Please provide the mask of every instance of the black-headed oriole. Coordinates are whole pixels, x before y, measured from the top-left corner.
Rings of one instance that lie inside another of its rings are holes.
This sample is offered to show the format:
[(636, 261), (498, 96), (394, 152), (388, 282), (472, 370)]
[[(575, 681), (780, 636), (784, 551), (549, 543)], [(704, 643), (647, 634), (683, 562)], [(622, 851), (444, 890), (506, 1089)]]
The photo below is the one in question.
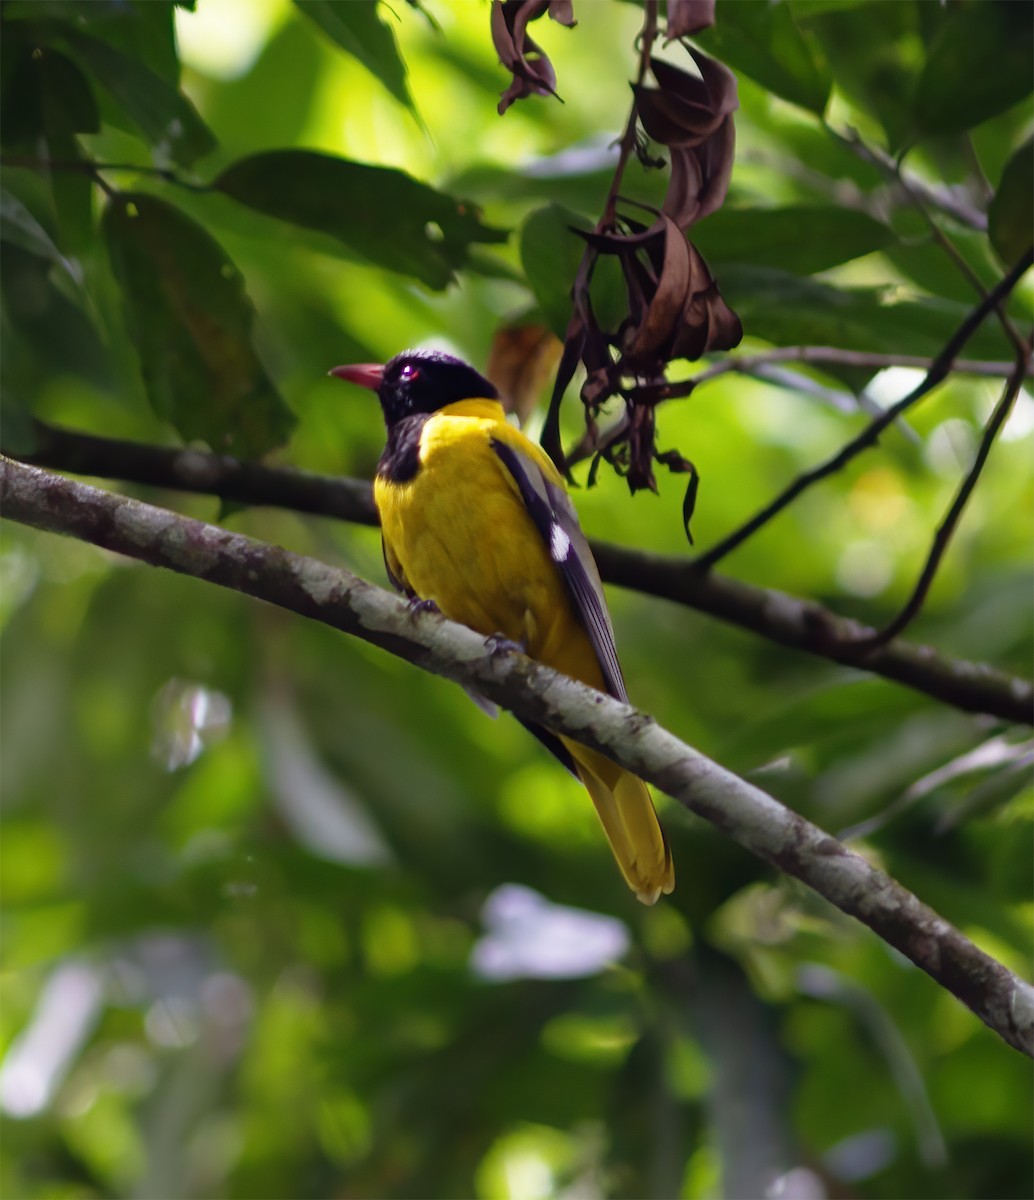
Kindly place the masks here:
[[(498, 634), (522, 646), (531, 657), (619, 699), (627, 700), (600, 576), (559, 473), (546, 454), (507, 421), (495, 387), (461, 359), (433, 351), (403, 351), (384, 366), (369, 364), (336, 367), (330, 374), (378, 392), (387, 429), (387, 440), (373, 487), (381, 522), (385, 562), (393, 585), (412, 598), (433, 601), (444, 615), (485, 635)], [(589, 792), (623, 876), (641, 902), (651, 904), (675, 886), (671, 855), (645, 783), (592, 749), (529, 725), (533, 733), (580, 779)]]

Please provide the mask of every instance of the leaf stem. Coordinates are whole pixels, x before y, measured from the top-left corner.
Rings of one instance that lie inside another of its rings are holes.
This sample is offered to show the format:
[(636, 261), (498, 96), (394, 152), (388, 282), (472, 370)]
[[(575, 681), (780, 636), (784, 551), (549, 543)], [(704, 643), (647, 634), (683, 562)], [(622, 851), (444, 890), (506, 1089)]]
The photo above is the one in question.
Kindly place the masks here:
[(171, 169), (131, 163), (107, 163), (84, 159), (59, 159), (16, 154), (0, 156), (0, 166), (85, 174), (89, 176), (110, 196), (116, 194), (102, 177), (102, 172), (127, 172), (159, 178), (178, 187), (194, 192), (201, 193), (212, 191), (212, 185), (188, 181)]

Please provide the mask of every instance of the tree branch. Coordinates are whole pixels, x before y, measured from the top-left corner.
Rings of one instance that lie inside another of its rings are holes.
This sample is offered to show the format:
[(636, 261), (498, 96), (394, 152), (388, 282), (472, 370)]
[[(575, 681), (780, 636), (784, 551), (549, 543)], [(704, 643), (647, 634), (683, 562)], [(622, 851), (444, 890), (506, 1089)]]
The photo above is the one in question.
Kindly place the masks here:
[(995, 439), (1011, 410), (1026, 373), (1026, 365), (1030, 350), (1029, 345), (1025, 352), (1018, 355), (1016, 366), (1005, 386), (1001, 397), (986, 425), (982, 439), (973, 463), (935, 534), (929, 555), (912, 594), (897, 616), (880, 629), (862, 640), (862, 645), (873, 647), (883, 645), (899, 635), (916, 616), (924, 603), (938, 568), (962, 515), (963, 511), (984, 467)]
[(743, 525), (696, 559), (695, 564), (701, 568), (709, 568), (726, 556), (776, 516), (811, 485), (839, 471), (861, 451), (875, 444), (880, 434), (901, 415), (946, 378), (958, 353), (984, 320), (1012, 290), (1023, 275), (1034, 263), (1034, 250), (1029, 250), (967, 316), (936, 358), (920, 384), (869, 424), (861, 433), (825, 462), (801, 474), (779, 495)]
[(292, 468), (277, 468), (200, 450), (165, 447), (74, 432), (34, 420), (31, 427), (35, 446), (30, 453), (19, 453), (5, 446), (3, 452), (29, 463), (77, 473), (213, 496), (250, 505), (269, 505), (369, 525), (379, 524), (369, 482), (321, 475)]
[(889, 679), (965, 711), (990, 714), (1011, 722), (1030, 724), (1034, 718), (1034, 683), (983, 664), (942, 654), (932, 647), (896, 639), (887, 646), (867, 649), (863, 640), (872, 633), (871, 628), (820, 605), (774, 589), (760, 588), (731, 578), (696, 570), (693, 562), (593, 541), (592, 548), (605, 581), (683, 604), (788, 647)]
[[(592, 546), (604, 581), (690, 607), (794, 649), (882, 676), (965, 711), (989, 714), (1010, 722), (1031, 723), (1034, 710), (1034, 684), (983, 664), (945, 656), (928, 646), (899, 641), (873, 650), (862, 645), (873, 629), (835, 613), (819, 604), (694, 568), (694, 562), (593, 541)], [(197, 450), (159, 447), (77, 433), (34, 422), (36, 448), (31, 455), (15, 455), (35, 464), (78, 473), (208, 495), (248, 505), (268, 505), (370, 525), (378, 524), (370, 486), (366, 481), (317, 475), (283, 467), (269, 467)]]
[(954, 192), (928, 184), (916, 176), (906, 175), (895, 159), (880, 148), (864, 141), (855, 129), (849, 128), (845, 135), (823, 120), (823, 125), (829, 135), (859, 158), (894, 178), (911, 202), (918, 196), (928, 204), (938, 209), (969, 228), (985, 233), (987, 229), (987, 216)]
[(131, 557), (237, 590), (359, 637), (428, 670), (474, 688), (528, 720), (542, 723), (606, 754), (655, 785), (774, 867), (803, 881), (837, 907), (860, 920), (956, 996), (1011, 1046), (1034, 1057), (1034, 989), (984, 952), (911, 893), (828, 834), (675, 738), (647, 715), (517, 654), (499, 654), (482, 636), (431, 613), (414, 613), (403, 601), (342, 570), (165, 510), (5, 459), (0, 459), (0, 497), (6, 517), (51, 532), (68, 534)]
[[(936, 360), (923, 356), (855, 351), (825, 346), (789, 346), (773, 348), (756, 354), (727, 356), (690, 379), (673, 384), (658, 398), (665, 399), (681, 398), (702, 384), (728, 373), (751, 374), (763, 367), (791, 362), (819, 365), (832, 365), (876, 371), (892, 367), (904, 367), (930, 371)], [(1007, 376), (1013, 367), (1012, 361), (986, 361), (967, 359), (956, 359), (950, 368), (956, 373), (997, 378)]]

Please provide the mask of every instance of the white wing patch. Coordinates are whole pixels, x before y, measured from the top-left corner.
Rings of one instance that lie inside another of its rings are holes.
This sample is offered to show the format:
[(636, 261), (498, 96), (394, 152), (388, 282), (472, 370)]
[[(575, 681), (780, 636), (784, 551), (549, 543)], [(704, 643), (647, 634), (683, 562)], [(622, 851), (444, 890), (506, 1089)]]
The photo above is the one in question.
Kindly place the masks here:
[(565, 563), (571, 551), (571, 539), (558, 523), (552, 523), (550, 531), (550, 553), (552, 560), (558, 564)]

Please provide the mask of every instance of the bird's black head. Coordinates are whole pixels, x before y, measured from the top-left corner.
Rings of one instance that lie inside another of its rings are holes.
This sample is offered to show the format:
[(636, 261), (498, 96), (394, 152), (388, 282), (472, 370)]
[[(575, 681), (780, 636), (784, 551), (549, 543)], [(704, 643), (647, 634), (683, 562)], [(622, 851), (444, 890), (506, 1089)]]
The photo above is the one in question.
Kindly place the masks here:
[(337, 367), (329, 371), (331, 375), (377, 391), (388, 428), (406, 417), (417, 414), (430, 414), (458, 400), (481, 398), (496, 399), (498, 394), (494, 386), (470, 366), (458, 358), (441, 352), (428, 350), (407, 350), (397, 355), (385, 365), (365, 364)]

